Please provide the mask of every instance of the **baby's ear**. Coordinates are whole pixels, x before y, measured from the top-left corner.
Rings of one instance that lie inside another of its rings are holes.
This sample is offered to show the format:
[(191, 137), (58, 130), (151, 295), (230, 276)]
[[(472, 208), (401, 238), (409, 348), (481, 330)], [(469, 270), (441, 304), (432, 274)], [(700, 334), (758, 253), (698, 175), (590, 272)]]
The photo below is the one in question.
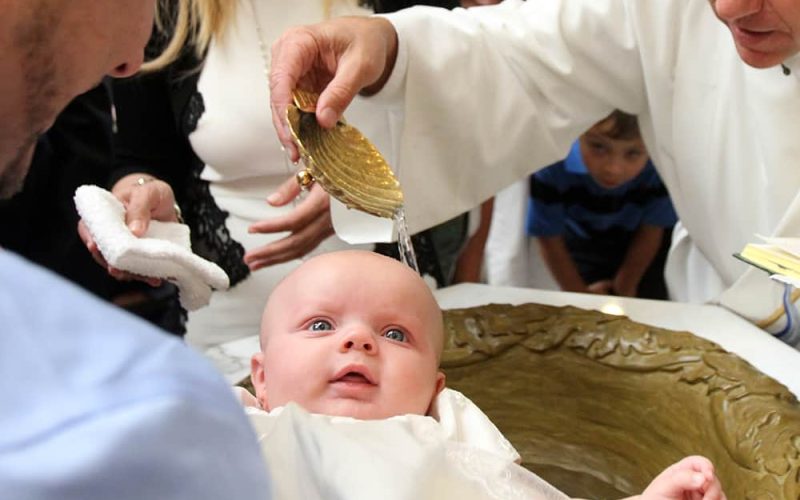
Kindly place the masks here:
[(445, 387), (446, 385), (446, 376), (443, 372), (439, 371), (437, 374), (436, 382), (435, 391), (434, 397), (440, 393)]
[(264, 356), (262, 352), (258, 352), (251, 357), (251, 382), (255, 391), (256, 398), (261, 408), (265, 410), (269, 409), (267, 402), (267, 397), (265, 383)]
[(425, 411), (425, 415), (429, 415), (433, 416), (438, 419), (438, 416), (434, 415), (435, 403), (438, 395), (445, 387), (445, 381), (446, 377), (444, 373), (439, 370), (436, 374), (436, 380), (433, 394), (432, 394), (430, 403), (426, 412)]

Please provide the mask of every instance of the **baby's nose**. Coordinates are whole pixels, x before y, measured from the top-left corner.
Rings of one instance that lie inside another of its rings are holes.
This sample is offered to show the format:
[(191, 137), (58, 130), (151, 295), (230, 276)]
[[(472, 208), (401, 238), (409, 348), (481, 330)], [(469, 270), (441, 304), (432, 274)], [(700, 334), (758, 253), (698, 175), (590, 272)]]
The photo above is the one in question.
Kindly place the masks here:
[(359, 350), (369, 354), (375, 354), (377, 351), (377, 344), (374, 336), (368, 328), (361, 326), (357, 326), (349, 329), (343, 337), (341, 342), (340, 349), (341, 352), (346, 352), (352, 350)]

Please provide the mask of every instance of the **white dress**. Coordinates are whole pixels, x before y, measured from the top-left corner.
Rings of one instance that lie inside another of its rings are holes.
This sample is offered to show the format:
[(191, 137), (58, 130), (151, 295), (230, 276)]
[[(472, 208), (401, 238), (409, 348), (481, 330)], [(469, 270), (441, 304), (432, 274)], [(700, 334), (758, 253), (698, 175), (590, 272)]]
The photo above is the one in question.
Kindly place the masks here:
[(253, 408), (246, 409), (258, 437), (272, 482), (272, 498), (329, 499), (333, 498), (403, 500), (566, 500), (566, 496), (532, 473), (518, 465), (519, 455), (480, 409), (459, 392), (445, 389), (436, 399), (433, 416), (405, 415), (379, 420), (366, 420), (310, 414), (293, 403), (267, 412)]
[[(194, 150), (206, 165), (201, 176), (210, 183), (210, 190), (218, 206), (229, 213), (226, 223), (232, 237), (248, 250), (282, 238), (287, 234), (249, 234), (247, 228), (255, 222), (283, 215), (292, 210), (293, 206), (271, 207), (265, 198), (298, 169), (288, 162), (275, 135), (271, 119), (265, 61), (260, 49), (258, 26), (263, 36), (266, 49), (288, 26), (321, 21), (325, 16), (322, 0), (240, 0), (237, 4), (236, 15), (221, 41), (212, 41), (197, 85), (206, 109), (189, 139)], [(261, 314), (268, 295), (280, 279), (302, 262), (296, 260), (258, 270), (227, 292), (214, 292), (209, 306), (189, 314), (186, 341), (200, 350), (227, 341), (258, 334)], [(374, 117), (375, 124), (360, 125), (369, 137), (384, 134), (386, 115)], [(334, 3), (331, 15), (370, 13), (344, 2)], [(311, 255), (349, 246), (335, 236), (324, 241)], [(358, 115), (357, 109), (347, 115)]]
[[(631, 0), (508, 0), (500, 5), (448, 12), (420, 7), (387, 16), (398, 30), (399, 50), (395, 68), (385, 88), (371, 100), (404, 107), (404, 128), (398, 151), (411, 232), (459, 213), (533, 171), (564, 157), (574, 138), (616, 108), (639, 115), (642, 136), (668, 190), (685, 231), (678, 229), (667, 266), (668, 285), (675, 300), (718, 301), (755, 322), (768, 316), (780, 305), (781, 288), (771, 283), (767, 276), (731, 257), (758, 233), (769, 236), (799, 236), (800, 228), (800, 56), (784, 62), (794, 71), (787, 77), (780, 68), (753, 69), (738, 57), (729, 29), (716, 18), (707, 0), (653, 1)], [(434, 165), (419, 162), (424, 158), (436, 158)]]

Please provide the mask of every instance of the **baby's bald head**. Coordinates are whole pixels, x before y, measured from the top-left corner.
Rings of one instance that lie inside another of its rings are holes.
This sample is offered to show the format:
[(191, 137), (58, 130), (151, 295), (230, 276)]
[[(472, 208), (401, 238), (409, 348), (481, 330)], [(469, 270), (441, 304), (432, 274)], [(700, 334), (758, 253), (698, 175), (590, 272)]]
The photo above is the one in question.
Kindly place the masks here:
[[(396, 260), (373, 252), (358, 250), (348, 250), (322, 254), (309, 259), (282, 279), (270, 295), (263, 313), (260, 340), (263, 349), (271, 320), (285, 314), (297, 303), (306, 300), (312, 292), (322, 289), (332, 297), (342, 293), (345, 288), (352, 286), (366, 295), (382, 295), (386, 299), (384, 303), (387, 308), (396, 309), (391, 299), (394, 294), (397, 298), (416, 297), (414, 309), (396, 312), (400, 314), (412, 314), (421, 317), (429, 327), (428, 331), (438, 359), (440, 359), (444, 341), (443, 324), (441, 311), (430, 289), (422, 278), (409, 267)], [(353, 295), (342, 299), (356, 300), (357, 296)]]

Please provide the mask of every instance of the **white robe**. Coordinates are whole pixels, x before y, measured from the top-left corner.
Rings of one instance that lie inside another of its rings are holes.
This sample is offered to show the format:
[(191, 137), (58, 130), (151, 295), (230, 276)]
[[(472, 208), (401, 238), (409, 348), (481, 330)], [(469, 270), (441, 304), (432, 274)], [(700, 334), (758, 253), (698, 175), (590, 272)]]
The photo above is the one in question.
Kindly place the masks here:
[(779, 67), (760, 70), (747, 66), (738, 56), (729, 30), (716, 18), (707, 0), (508, 0), (500, 5), (456, 11), (419, 7), (387, 16), (398, 31), (399, 53), (391, 79), (373, 101), (401, 108), (404, 126), (396, 154), (406, 201), (406, 215), (412, 232), (460, 213), (520, 178), (565, 156), (573, 139), (616, 108), (638, 115), (643, 138), (672, 199), (686, 233), (679, 231), (669, 259), (667, 277), (672, 297), (682, 301), (718, 301), (756, 322), (778, 307), (781, 290), (768, 277), (731, 257), (757, 234), (800, 237), (797, 193), (800, 186), (800, 93), (798, 56), (785, 63), (795, 71), (786, 77)]
[(381, 420), (358, 420), (346, 417), (334, 417), (308, 413), (294, 403), (268, 412), (253, 408), (246, 409), (258, 437), (271, 479), (273, 498), (333, 499), (436, 500), (564, 500), (568, 498), (534, 474), (516, 464), (519, 455), (486, 416), (469, 399), (457, 392), (446, 389), (437, 398), (434, 416), (404, 415)]

